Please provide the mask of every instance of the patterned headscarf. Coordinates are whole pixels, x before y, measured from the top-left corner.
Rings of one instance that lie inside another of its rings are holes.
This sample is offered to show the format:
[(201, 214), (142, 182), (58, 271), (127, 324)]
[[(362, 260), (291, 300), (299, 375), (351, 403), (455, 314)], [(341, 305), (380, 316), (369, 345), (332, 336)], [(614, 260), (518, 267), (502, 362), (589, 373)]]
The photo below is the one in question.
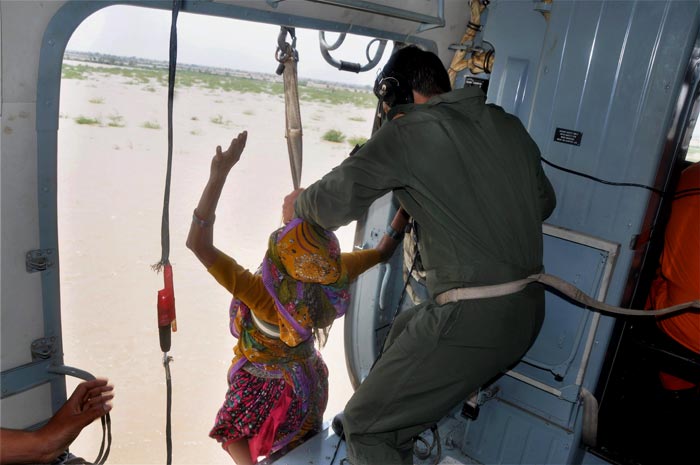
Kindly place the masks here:
[(280, 315), (280, 337), (284, 340), (290, 339), (298, 343), (308, 339), (314, 330), (328, 328), (336, 318), (345, 314), (349, 303), (348, 282), (347, 270), (342, 265), (338, 240), (335, 234), (297, 218), (271, 234), (267, 252), (262, 264), (262, 274), (264, 285), (274, 300)]

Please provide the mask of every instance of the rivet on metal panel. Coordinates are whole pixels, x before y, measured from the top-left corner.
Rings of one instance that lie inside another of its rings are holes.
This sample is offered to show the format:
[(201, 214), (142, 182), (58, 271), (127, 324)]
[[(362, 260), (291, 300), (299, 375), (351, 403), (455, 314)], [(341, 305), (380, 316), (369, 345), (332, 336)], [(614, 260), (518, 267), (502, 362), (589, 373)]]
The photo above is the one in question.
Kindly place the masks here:
[(46, 360), (51, 358), (55, 352), (55, 337), (51, 337), (49, 338), (41, 338), (36, 340), (31, 343), (31, 352), (33, 361), (40, 360)]
[(44, 271), (54, 265), (53, 257), (54, 249), (39, 249), (28, 251), (25, 256), (25, 261), (26, 271), (30, 273)]

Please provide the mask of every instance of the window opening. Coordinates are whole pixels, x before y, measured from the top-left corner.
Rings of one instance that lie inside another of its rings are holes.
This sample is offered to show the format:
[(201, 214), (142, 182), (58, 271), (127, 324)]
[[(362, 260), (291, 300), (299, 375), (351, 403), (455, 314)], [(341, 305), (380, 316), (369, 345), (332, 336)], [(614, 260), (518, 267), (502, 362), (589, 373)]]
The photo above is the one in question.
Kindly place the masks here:
[(686, 162), (700, 162), (700, 125), (698, 125), (696, 120), (696, 123), (692, 133), (686, 157)]
[[(114, 5), (94, 13), (77, 28), (66, 48), (62, 72), (58, 143), (58, 226), (61, 263), (61, 304), (65, 362), (110, 379), (116, 387), (111, 460), (116, 463), (157, 463), (164, 458), (165, 393), (156, 321), (156, 290), (162, 287), (162, 278), (149, 268), (160, 257), (160, 222), (167, 150), (166, 122), (168, 11)], [(173, 335), (173, 455), (179, 463), (224, 463), (230, 460), (207, 435), (226, 390), (226, 374), (235, 341), (228, 332), (229, 295), (206, 272), (184, 244), (193, 211), (206, 180), (215, 145), (225, 146), (241, 129), (249, 130), (248, 146), (239, 165), (231, 173), (217, 212), (216, 244), (250, 270), (258, 267), (270, 232), (280, 224), (282, 197), (292, 189), (284, 130), (284, 97), (274, 55), (279, 27), (181, 12), (178, 21), (178, 69), (174, 108), (174, 157), (170, 213), (171, 233), (171, 261), (174, 267), (179, 331)], [(297, 29), (302, 123), (304, 132), (304, 167), (301, 185), (308, 185), (343, 160), (355, 144), (370, 136), (376, 101), (371, 91), (375, 73), (345, 74), (326, 65), (318, 50), (318, 31)], [(337, 320), (323, 354), (330, 371), (330, 396), (326, 419), (342, 409), (351, 392), (343, 351), (343, 320)], [(78, 438), (71, 449), (86, 457), (97, 451), (101, 430), (94, 425)], [(349, 60), (359, 61), (370, 38), (348, 37)], [(344, 251), (353, 246), (354, 224), (337, 231)], [(68, 393), (78, 383), (68, 379)]]

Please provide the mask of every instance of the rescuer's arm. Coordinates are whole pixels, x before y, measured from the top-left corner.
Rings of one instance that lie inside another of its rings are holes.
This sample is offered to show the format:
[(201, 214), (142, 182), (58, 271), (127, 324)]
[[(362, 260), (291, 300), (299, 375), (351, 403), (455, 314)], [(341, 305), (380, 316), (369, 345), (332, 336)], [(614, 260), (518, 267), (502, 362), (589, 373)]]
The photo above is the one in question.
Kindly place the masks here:
[(405, 150), (399, 132), (392, 124), (381, 128), (355, 155), (348, 158), (321, 179), (298, 194), (294, 207), (295, 215), (329, 230), (333, 230), (361, 216), (375, 199), (394, 189), (402, 187), (406, 174)]
[(537, 178), (538, 184), (541, 215), (542, 221), (546, 220), (552, 213), (556, 205), (556, 196), (552, 185), (543, 170), (541, 164), (538, 164)]
[(197, 257), (206, 268), (210, 268), (215, 262), (220, 252), (213, 244), (213, 228), (216, 207), (228, 175), (233, 166), (239, 161), (246, 144), (247, 136), (247, 131), (244, 131), (231, 141), (229, 148), (224, 153), (219, 145), (216, 149), (216, 152), (211, 162), (210, 177), (203, 191), (196, 209), (194, 210), (191, 227), (188, 235), (186, 245)]

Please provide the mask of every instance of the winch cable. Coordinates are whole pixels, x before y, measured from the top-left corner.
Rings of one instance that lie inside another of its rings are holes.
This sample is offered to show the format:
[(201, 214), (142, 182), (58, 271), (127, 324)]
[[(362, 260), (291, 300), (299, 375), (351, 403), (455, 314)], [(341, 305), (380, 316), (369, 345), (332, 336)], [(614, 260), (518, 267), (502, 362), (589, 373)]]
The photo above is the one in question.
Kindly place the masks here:
[(177, 60), (177, 18), (182, 5), (182, 0), (173, 0), (172, 8), (169, 51), (167, 111), (168, 129), (167, 135), (168, 141), (167, 163), (161, 229), (161, 260), (153, 267), (156, 272), (164, 271), (164, 288), (158, 291), (157, 309), (160, 347), (163, 353), (162, 362), (165, 370), (166, 388), (166, 463), (170, 465), (172, 461), (172, 428), (171, 424), (172, 402), (172, 385), (170, 369), (170, 363), (173, 359), (168, 355), (171, 345), (171, 330), (176, 332), (175, 303), (172, 267), (169, 261), (170, 245), (169, 220), (169, 207), (172, 170), (173, 138), (173, 108), (175, 79)]
[[(296, 37), (294, 28), (281, 26), (278, 38), (278, 45), (275, 56), (279, 64), (275, 74), (283, 76), (285, 105), (285, 135), (287, 142), (293, 186), (296, 191), (300, 186), (303, 160), (302, 131), (299, 100), (297, 68), (299, 57), (296, 47)], [(291, 36), (291, 44), (285, 41), (287, 34)]]

